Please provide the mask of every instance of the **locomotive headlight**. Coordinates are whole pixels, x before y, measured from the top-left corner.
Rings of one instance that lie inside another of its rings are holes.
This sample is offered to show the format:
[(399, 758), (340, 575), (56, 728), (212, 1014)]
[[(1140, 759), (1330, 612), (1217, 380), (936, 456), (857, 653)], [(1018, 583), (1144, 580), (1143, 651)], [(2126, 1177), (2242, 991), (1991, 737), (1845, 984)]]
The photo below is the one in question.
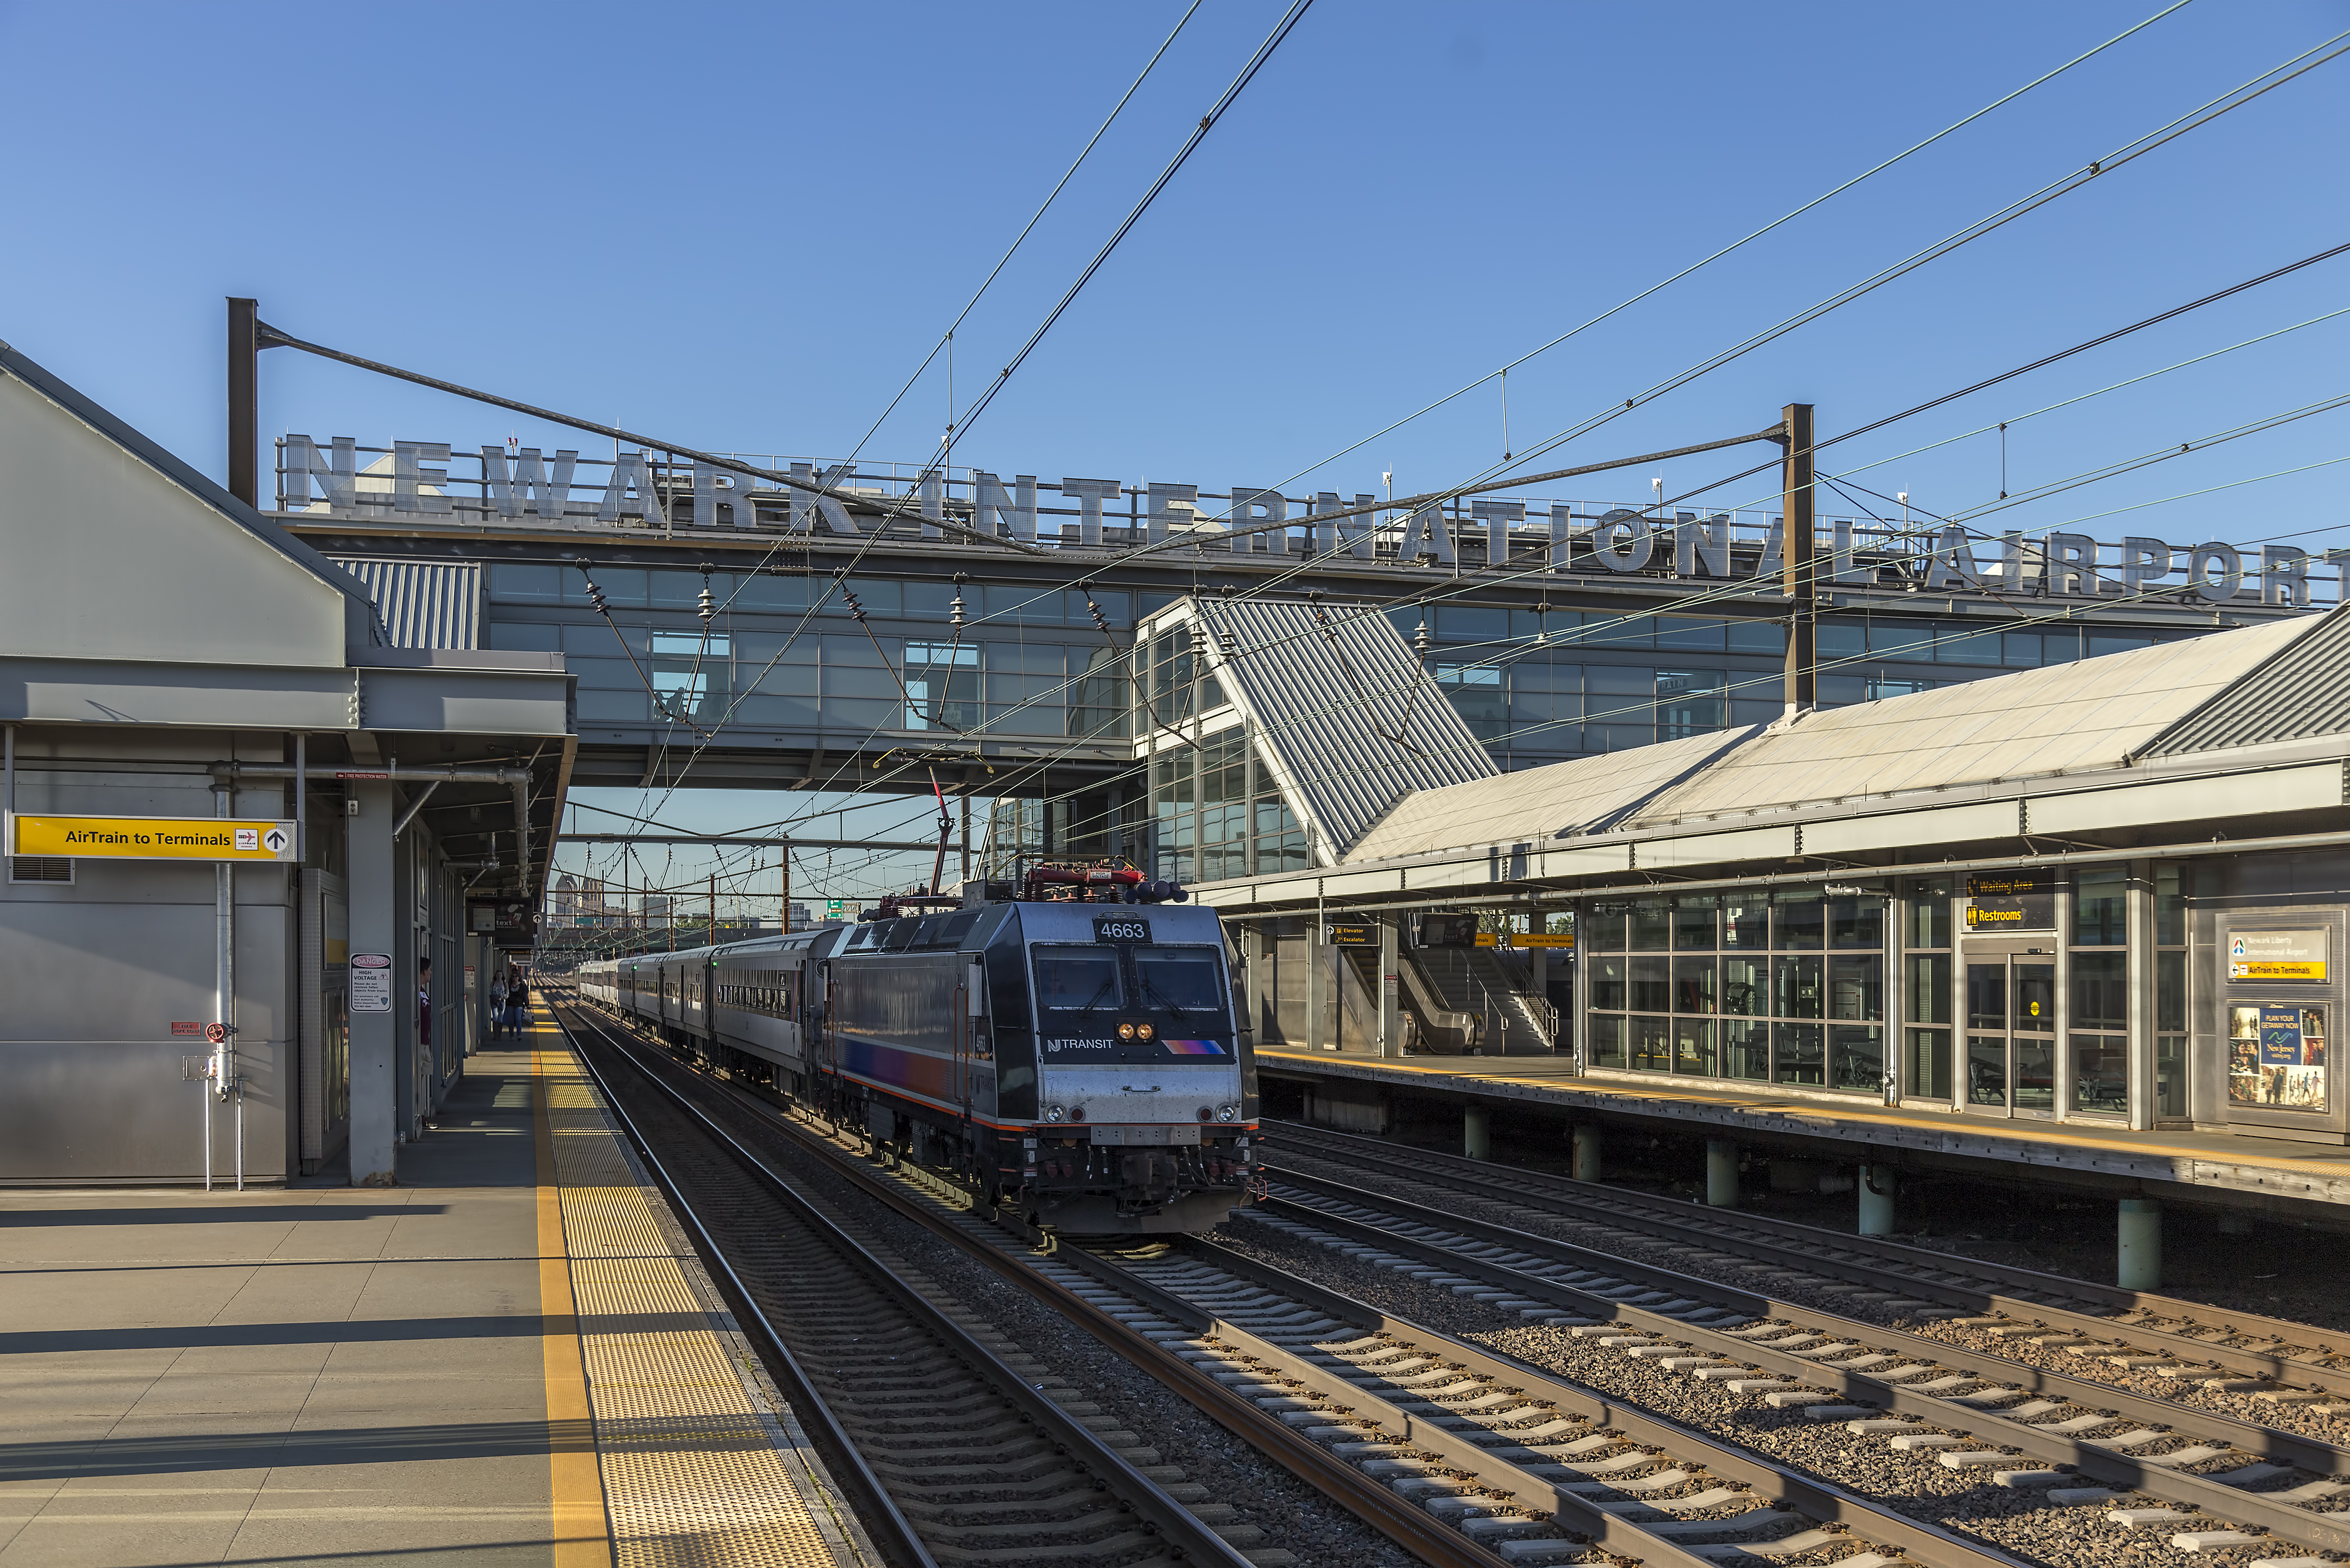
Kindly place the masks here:
[(1155, 1026), (1149, 1023), (1146, 1022), (1137, 1026), (1137, 1034), (1140, 1040), (1149, 1041), (1155, 1037), (1156, 1033)]
[(1057, 1105), (1047, 1106), (1045, 1118), (1050, 1123), (1059, 1123), (1065, 1121), (1066, 1114), (1064, 1107)]
[(1122, 1023), (1118, 1025), (1117, 1033), (1120, 1039), (1129, 1041), (1136, 1037), (1136, 1026), (1130, 1023)]
[(1228, 1104), (1218, 1107), (1218, 1120), (1226, 1123), (1232, 1123), (1238, 1120), (1240, 1107), (1235, 1105)]

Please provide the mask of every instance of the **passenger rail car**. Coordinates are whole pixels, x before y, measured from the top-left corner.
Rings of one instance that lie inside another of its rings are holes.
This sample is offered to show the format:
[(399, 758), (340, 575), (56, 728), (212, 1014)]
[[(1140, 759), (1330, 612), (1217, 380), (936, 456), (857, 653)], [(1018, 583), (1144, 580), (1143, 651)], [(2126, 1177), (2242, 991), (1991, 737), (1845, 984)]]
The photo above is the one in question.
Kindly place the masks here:
[(1204, 1231), (1243, 1201), (1254, 1165), (1259, 1108), (1253, 1062), (1237, 1026), (1221, 925), (1212, 909), (1089, 902), (1006, 901), (588, 965), (577, 974), (580, 994), (688, 1053), (806, 1101), (843, 1124), (861, 1126), (920, 1162), (955, 1170), (984, 1195), (1068, 1233), (1102, 1234)]

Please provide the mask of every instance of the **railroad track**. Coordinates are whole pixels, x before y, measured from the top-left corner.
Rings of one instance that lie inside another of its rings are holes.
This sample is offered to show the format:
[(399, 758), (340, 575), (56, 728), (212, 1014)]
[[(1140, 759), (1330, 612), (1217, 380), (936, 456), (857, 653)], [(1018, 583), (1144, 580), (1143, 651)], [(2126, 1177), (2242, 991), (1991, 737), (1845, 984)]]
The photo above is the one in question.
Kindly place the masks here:
[(1291, 1560), (1286, 1552), (1244, 1555), (1192, 1511), (1215, 1509), (1175, 1468), (1158, 1465), (1131, 1434), (1093, 1431), (1074, 1387), (1055, 1385), (943, 1286), (856, 1229), (711, 1120), (677, 1099), (638, 1058), (577, 1011), (556, 1010), (613, 1113), (694, 1231), (800, 1414), (858, 1499), (875, 1541), (905, 1568), (933, 1564), (1199, 1564), (1253, 1568)]
[[(2194, 1549), (2282, 1542), (2314, 1550), (2350, 1550), (2350, 1450), (2318, 1438), (2245, 1421), (1731, 1285), (1488, 1219), (1367, 1189), (1283, 1162), (1268, 1167), (1273, 1196), (1246, 1217), (1302, 1241), (1543, 1321), (1563, 1312), (1597, 1322), (1585, 1333), (1618, 1354), (1807, 1414), (1912, 1450), (1934, 1451), (1947, 1469), (1978, 1470), (2012, 1487), (2043, 1490), (2055, 1503), (2105, 1503), (2116, 1522), (2163, 1530)], [(1416, 1172), (1416, 1185), (1470, 1189), (1451, 1170)], [(1886, 1293), (1879, 1305), (1932, 1312), (1921, 1291), (1906, 1299)], [(1555, 1218), (1513, 1192), (1508, 1200), (1529, 1219)]]
[(1134, 1245), (1038, 1247), (1043, 1237), (972, 1203), (941, 1178), (914, 1168), (879, 1169), (820, 1128), (631, 1043), (639, 1091), (652, 1086), (709, 1116), (724, 1100), (826, 1156), (847, 1178), (1056, 1307), (1246, 1441), (1328, 1493), (1423, 1561), (1455, 1568), (1624, 1559), (1659, 1568), (1694, 1568), (1796, 1559), (1849, 1568), (2012, 1568), (2012, 1561), (1975, 1542), (1761, 1457), (1194, 1237)]
[(1436, 1182), (1558, 1220), (1579, 1220), (1656, 1241), (1695, 1248), (1792, 1272), (1789, 1276), (1877, 1291), (2042, 1331), (2066, 1330), (2116, 1352), (2138, 1351), (2148, 1366), (2177, 1366), (2178, 1379), (2218, 1384), (2253, 1381), (2350, 1399), (2350, 1337), (2310, 1325), (1833, 1231), (1793, 1221), (1612, 1189), (1541, 1171), (1508, 1167), (1506, 1180), (1488, 1163), (1282, 1121), (1277, 1148), (1417, 1183)]

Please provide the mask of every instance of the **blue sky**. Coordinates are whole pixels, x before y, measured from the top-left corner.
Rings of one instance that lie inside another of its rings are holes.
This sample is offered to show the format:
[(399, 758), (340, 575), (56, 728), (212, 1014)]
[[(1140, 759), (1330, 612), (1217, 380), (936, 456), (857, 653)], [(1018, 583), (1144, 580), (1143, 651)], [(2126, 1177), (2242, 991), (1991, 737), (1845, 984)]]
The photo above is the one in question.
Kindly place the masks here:
[[(0, 5), (7, 244), (0, 247), (0, 335), (212, 472), (222, 472), (222, 296), (249, 293), (289, 332), (710, 448), (829, 457), (852, 448), (1180, 15), (1180, 5)], [(1271, 484), (1304, 472), (1320, 489), (1436, 488), (1486, 466), (1503, 447), (1498, 391), (1491, 385), (1323, 470), (1317, 462), (2155, 13), (2157, 5), (1409, 5), (1321, 0), (957, 452), (996, 471)], [(1789, 400), (1815, 402), (1826, 435), (2344, 241), (2347, 61), (2332, 65), (1564, 449), (1558, 465), (1756, 429)], [(1511, 375), (1511, 444), (1575, 423), (2350, 27), (2342, 0), (2199, 1), (1837, 200)], [(1208, 0), (957, 340), (962, 401), (1023, 339), (1280, 15), (1271, 0)], [(2008, 439), (2010, 489), (2060, 477), (2343, 392), (2348, 316), (2018, 426)], [(2350, 305), (2346, 256), (1840, 449), (1847, 469)], [(264, 358), (265, 430), (480, 443), (513, 433), (552, 447), (560, 432), (283, 351)], [(2130, 513), (2096, 532), (2345, 544), (2344, 464)], [(2350, 454), (2350, 410), (2173, 462), (2005, 517), (2025, 529)], [(1978, 436), (1863, 475), (1939, 512), (1998, 493), (1998, 441)], [(866, 450), (875, 457), (924, 457), (948, 415), (935, 369)], [(723, 825), (771, 815), (742, 799), (675, 803), (685, 819)], [(1697, 458), (1663, 469), (1674, 492), (1745, 464)], [(1645, 472), (1593, 497), (1646, 497)]]

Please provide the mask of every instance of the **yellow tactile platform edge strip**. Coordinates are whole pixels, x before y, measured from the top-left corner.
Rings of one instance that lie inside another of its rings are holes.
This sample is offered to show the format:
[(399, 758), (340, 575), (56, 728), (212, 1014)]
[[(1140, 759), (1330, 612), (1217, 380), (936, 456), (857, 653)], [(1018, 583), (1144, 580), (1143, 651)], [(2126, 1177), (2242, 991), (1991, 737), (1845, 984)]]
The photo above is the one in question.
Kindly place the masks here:
[[(654, 1212), (660, 1196), (643, 1185), (597, 1094), (556, 1027), (542, 1017), (536, 1028), (536, 1073), (560, 1230), (560, 1252), (577, 1317), (577, 1349), (596, 1441), (597, 1473), (616, 1568), (672, 1568), (749, 1564), (856, 1568), (866, 1562), (818, 1480), (805, 1438), (754, 1402), (702, 1297)], [(561, 1516), (566, 1489), (558, 1469), (556, 1506)], [(550, 1405), (556, 1397), (550, 1349)]]

